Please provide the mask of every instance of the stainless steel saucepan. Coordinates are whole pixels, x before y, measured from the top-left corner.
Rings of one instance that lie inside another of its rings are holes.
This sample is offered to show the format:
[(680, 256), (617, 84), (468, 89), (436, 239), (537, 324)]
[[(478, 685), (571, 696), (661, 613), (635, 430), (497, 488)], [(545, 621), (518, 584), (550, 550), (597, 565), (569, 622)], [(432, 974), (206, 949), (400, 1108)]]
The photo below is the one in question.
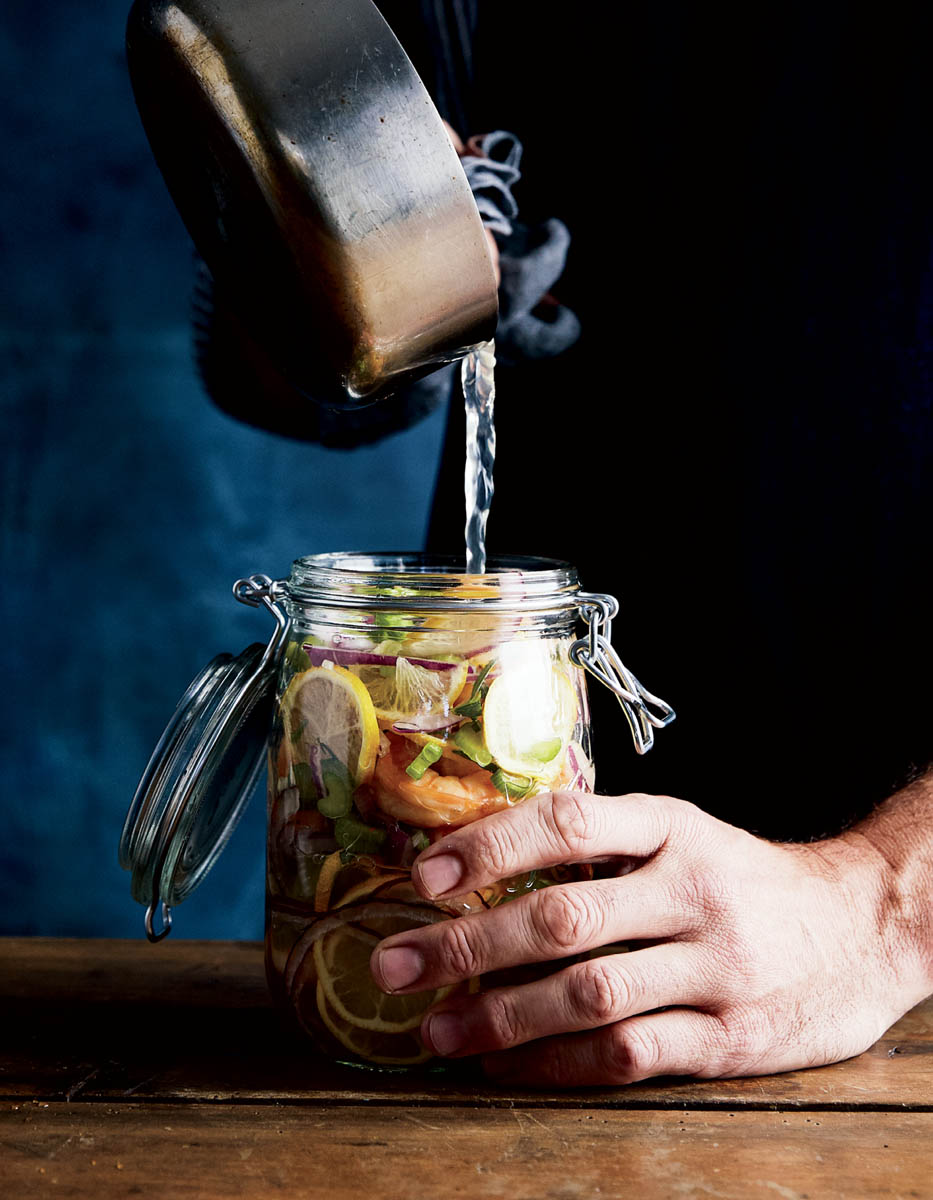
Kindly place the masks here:
[(137, 0), (128, 19), (127, 44), (132, 86), (154, 154), (187, 227), (245, 334), (262, 345), (279, 371), (297, 389), (331, 405), (364, 404), (462, 355), (493, 335), (497, 314), (496, 282), (476, 204), (439, 115), (401, 46), (370, 0)]

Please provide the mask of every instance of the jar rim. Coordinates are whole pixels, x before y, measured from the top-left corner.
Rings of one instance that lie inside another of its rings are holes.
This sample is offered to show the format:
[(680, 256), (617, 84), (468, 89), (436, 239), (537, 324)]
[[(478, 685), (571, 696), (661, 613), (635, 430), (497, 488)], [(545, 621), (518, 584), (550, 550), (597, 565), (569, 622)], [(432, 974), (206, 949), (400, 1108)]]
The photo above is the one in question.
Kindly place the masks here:
[(571, 610), (578, 607), (579, 580), (575, 568), (566, 561), (542, 557), (512, 555), (490, 556), (485, 574), (467, 573), (463, 556), (407, 551), (369, 552), (351, 551), (303, 556), (293, 562), (290, 577), (282, 584), (286, 597), (299, 603), (320, 603), (335, 607), (390, 609), (404, 608), (420, 611), (480, 610), (491, 611), (519, 608), (525, 610)]

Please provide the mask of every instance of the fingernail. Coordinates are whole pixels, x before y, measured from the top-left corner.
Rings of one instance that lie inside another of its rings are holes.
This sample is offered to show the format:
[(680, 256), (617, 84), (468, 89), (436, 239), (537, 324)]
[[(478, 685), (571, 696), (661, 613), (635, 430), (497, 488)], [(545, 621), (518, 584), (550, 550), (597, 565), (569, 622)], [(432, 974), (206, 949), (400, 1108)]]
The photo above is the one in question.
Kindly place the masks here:
[(434, 1014), (428, 1018), (426, 1029), (427, 1038), (431, 1046), (438, 1055), (449, 1055), (455, 1052), (465, 1043), (465, 1031), (461, 1019), (453, 1013)]
[(446, 853), (428, 859), (419, 865), (420, 880), (431, 895), (440, 895), (453, 889), (461, 879), (464, 873), (463, 863), (456, 855)]
[(420, 952), (409, 946), (400, 946), (377, 951), (379, 972), (388, 990), (394, 991), (413, 984), (420, 976), (424, 969), (424, 961)]

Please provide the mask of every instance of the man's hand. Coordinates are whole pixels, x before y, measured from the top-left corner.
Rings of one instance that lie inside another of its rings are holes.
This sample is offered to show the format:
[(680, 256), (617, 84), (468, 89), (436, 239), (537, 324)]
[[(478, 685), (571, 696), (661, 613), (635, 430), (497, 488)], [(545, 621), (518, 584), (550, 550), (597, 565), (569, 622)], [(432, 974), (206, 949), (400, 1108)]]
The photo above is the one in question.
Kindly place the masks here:
[[(610, 858), (619, 869), (608, 878), (548, 887), (490, 910), (386, 938), (372, 954), (372, 974), (383, 991), (408, 992), (434, 988), (518, 964), (568, 959), (616, 942), (636, 943), (632, 951), (579, 960), (541, 979), (443, 1002), (426, 1016), (421, 1032), (426, 1044), (440, 1055), (485, 1054), (484, 1067), (495, 1077), (537, 1085), (623, 1084), (660, 1073), (709, 1077), (772, 1073), (836, 1061), (862, 1052), (931, 988), (927, 933), (916, 928), (916, 895), (903, 895), (897, 858), (857, 831), (810, 845), (772, 844), (721, 822), (680, 799), (635, 794), (616, 798), (553, 792), (455, 831), (418, 857), (412, 877), (424, 897), (458, 895), (534, 868)], [(913, 889), (929, 887), (929, 873), (911, 874)]]

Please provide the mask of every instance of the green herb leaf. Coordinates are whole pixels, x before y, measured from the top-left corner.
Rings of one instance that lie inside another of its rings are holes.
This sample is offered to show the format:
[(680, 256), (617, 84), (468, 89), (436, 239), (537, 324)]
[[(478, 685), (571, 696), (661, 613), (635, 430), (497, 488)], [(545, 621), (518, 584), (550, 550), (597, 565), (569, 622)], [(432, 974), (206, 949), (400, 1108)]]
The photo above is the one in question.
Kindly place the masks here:
[(485, 680), (494, 664), (495, 660), (491, 659), (481, 668), (474, 682), (471, 695), (476, 695), (480, 688), (484, 686)]
[(334, 837), (344, 852), (352, 852), (356, 854), (368, 854), (375, 853), (381, 848), (387, 837), (386, 831), (366, 825), (351, 816), (345, 816), (335, 820)]
[(488, 687), (485, 683), (486, 677), (494, 664), (494, 660), (490, 660), (481, 668), (474, 681), (471, 691), (470, 699), (453, 709), (455, 714), (473, 719), (475, 728), (479, 728), (477, 722), (481, 715)]
[(293, 772), (301, 803), (306, 804), (317, 802), (319, 798), (318, 790), (310, 764), (301, 762), (293, 764)]
[(412, 835), (411, 841), (414, 849), (419, 853), (426, 849), (431, 845), (430, 840), (423, 830), (416, 830)]

